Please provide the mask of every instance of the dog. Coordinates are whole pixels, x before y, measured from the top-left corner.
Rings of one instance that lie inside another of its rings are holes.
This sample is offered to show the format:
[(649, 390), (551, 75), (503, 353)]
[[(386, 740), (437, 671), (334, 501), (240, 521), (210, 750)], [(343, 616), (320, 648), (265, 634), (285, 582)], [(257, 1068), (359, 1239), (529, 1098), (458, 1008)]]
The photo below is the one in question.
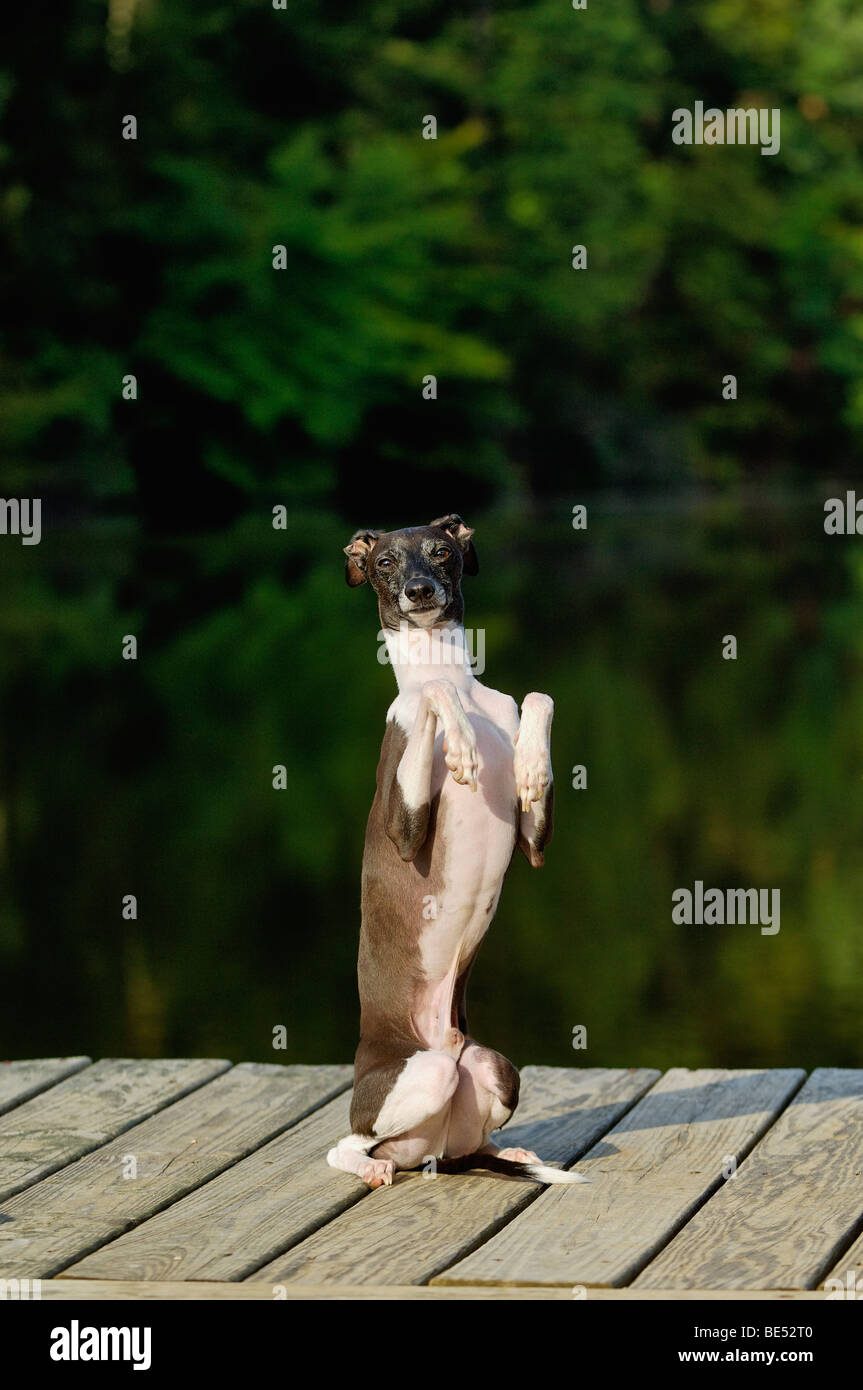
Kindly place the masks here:
[(519, 1099), (519, 1073), (505, 1057), (470, 1038), (464, 995), (472, 963), (497, 907), (503, 881), (517, 845), (535, 868), (541, 866), (553, 826), (553, 779), (549, 749), (554, 704), (547, 694), (528, 693), (519, 712), (514, 699), (482, 685), (473, 674), (463, 630), (462, 576), (479, 572), (473, 532), (456, 513), (422, 526), (387, 532), (359, 529), (345, 548), (347, 584), (353, 588), (369, 583), (378, 597), (380, 623), (400, 692), (389, 709), (365, 843), (358, 976), (361, 1016), (350, 1117), (352, 1132), (327, 1153), (329, 1166), (357, 1175), (371, 1188), (392, 1184), (394, 1171), (415, 1168), (432, 1158), (437, 1172), (461, 1172), (479, 1168), (549, 1183), (587, 1181), (575, 1173), (544, 1165), (531, 1150), (496, 1147), (489, 1135), (510, 1120)]

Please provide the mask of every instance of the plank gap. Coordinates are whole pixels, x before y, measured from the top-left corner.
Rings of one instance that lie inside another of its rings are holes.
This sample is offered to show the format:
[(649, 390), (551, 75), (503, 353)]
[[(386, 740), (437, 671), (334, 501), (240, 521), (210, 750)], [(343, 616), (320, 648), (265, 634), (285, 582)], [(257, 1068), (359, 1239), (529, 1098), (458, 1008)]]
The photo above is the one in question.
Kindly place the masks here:
[[(626, 1280), (616, 1285), (612, 1284), (604, 1287), (631, 1287), (634, 1282), (666, 1249), (677, 1236), (728, 1181), (720, 1175), (688, 1213), (684, 1214), (674, 1229), (669, 1231), (667, 1238), (645, 1257), (638, 1267), (633, 1269)], [(781, 1116), (793, 1102), (808, 1079), (808, 1074), (803, 1071), (796, 1084), (772, 1115), (763, 1132), (754, 1135), (749, 1145), (742, 1148), (735, 1170), (738, 1174), (748, 1158), (755, 1152)]]

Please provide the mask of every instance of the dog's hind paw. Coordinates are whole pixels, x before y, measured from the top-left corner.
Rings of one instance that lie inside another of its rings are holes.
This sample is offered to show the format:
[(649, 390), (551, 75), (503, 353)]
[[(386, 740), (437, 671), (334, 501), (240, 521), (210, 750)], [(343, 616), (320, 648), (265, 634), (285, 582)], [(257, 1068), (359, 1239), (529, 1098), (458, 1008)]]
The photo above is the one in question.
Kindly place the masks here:
[(372, 1189), (387, 1185), (392, 1185), (395, 1165), (393, 1160), (369, 1159), (362, 1167), (358, 1175)]
[(527, 1163), (529, 1162), (540, 1163), (541, 1161), (535, 1152), (521, 1148), (514, 1147), (501, 1149), (497, 1152), (497, 1157), (510, 1161)]

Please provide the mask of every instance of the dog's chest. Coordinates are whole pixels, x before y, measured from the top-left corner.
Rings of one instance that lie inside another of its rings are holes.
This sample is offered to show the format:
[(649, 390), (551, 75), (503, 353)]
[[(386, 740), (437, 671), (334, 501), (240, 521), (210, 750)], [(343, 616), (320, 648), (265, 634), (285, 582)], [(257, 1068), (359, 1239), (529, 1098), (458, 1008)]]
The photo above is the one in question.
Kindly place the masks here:
[[(492, 918), (515, 845), (517, 816), (512, 733), (495, 718), (494, 698), (483, 701), (462, 696), (462, 705), (475, 733), (478, 757), (478, 782), (476, 791), (455, 782), (446, 766), (442, 733), (436, 739), (430, 791), (437, 803), (431, 861), (437, 891), (424, 909), (420, 946), (426, 979), (435, 982), (446, 979), (473, 955)], [(403, 710), (393, 712), (409, 721), (413, 714), (406, 702)], [(496, 692), (481, 691), (483, 696), (494, 697)]]

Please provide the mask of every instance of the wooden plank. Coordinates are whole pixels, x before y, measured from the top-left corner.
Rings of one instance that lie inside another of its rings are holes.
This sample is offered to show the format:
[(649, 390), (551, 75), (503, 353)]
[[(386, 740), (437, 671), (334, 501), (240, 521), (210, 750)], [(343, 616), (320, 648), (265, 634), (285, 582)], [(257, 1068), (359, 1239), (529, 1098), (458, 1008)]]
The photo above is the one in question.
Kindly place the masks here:
[[(0, 1228), (0, 1273), (5, 1277), (45, 1276), (56, 1272), (185, 1195), (280, 1133), (350, 1085), (352, 1072), (348, 1066), (307, 1067), (249, 1063), (237, 1066), (96, 1150), (4, 1203)], [(136, 1176), (130, 1177), (127, 1159), (135, 1158)]]
[(95, 1148), (227, 1069), (231, 1063), (221, 1060), (110, 1060), (97, 1062), (10, 1111), (0, 1119), (0, 1200), (6, 1199)]
[[(362, 1199), (376, 1198), (356, 1177), (327, 1168), (326, 1151), (348, 1131), (349, 1098), (345, 1095), (208, 1184), (68, 1271), (93, 1277), (168, 1280), (235, 1280), (249, 1275)], [(582, 1078), (556, 1110), (552, 1101), (532, 1132), (547, 1140), (557, 1124), (569, 1133), (586, 1124), (607, 1128), (616, 1114), (654, 1079), (655, 1073), (615, 1072), (617, 1090), (610, 1080), (604, 1096), (594, 1097), (589, 1078), (601, 1074), (571, 1072), (562, 1074)], [(523, 1199), (525, 1184), (508, 1184), (504, 1178), (441, 1178), (434, 1181), (460, 1183), (517, 1186)], [(579, 1107), (591, 1111), (591, 1095), (595, 1102), (590, 1116), (580, 1115)], [(542, 1074), (536, 1078), (537, 1094), (543, 1093)], [(513, 1134), (513, 1142), (522, 1142), (522, 1128)], [(384, 1191), (394, 1197), (396, 1187)]]
[[(255, 1272), (254, 1279), (282, 1283), (407, 1285), (422, 1283), (472, 1249), (537, 1198), (542, 1189), (534, 1183), (477, 1173), (461, 1175), (402, 1174), (391, 1188), (383, 1188), (296, 1247)], [(506, 1143), (535, 1149), (547, 1161), (569, 1165), (615, 1123), (660, 1076), (655, 1070), (527, 1068), (522, 1072), (522, 1099), (513, 1125), (505, 1130)]]
[(326, 1151), (349, 1131), (349, 1094), (336, 1098), (291, 1129), (195, 1191), (69, 1269), (68, 1274), (107, 1279), (157, 1280), (238, 1279), (249, 1273), (290, 1242), (297, 1241), (362, 1197), (367, 1190), (357, 1178), (331, 1170), (326, 1164)]
[[(574, 1301), (571, 1289), (552, 1286), (516, 1287), (494, 1286), (458, 1286), (290, 1285), (274, 1288), (273, 1284), (254, 1282), (174, 1282), (68, 1279), (42, 1281), (40, 1296), (42, 1301), (354, 1301)], [(601, 1289), (589, 1289), (586, 1296), (588, 1302), (693, 1301), (823, 1301), (823, 1293), (803, 1291), (720, 1291)]]
[(689, 1070), (676, 1068), (670, 1071), (582, 1161), (578, 1169), (593, 1180), (590, 1185), (549, 1188), (520, 1216), (486, 1244), (441, 1276), (439, 1282), (468, 1284), (489, 1283), (516, 1284), (620, 1285), (630, 1282), (718, 1185), (729, 1154), (739, 1163), (800, 1084), (805, 1074), (796, 1070), (768, 1071)]
[(863, 1220), (863, 1070), (818, 1069), (732, 1179), (728, 1181), (635, 1282), (637, 1287), (812, 1288), (828, 1272)]
[(84, 1056), (75, 1057), (9, 1061), (0, 1063), (0, 1115), (89, 1065), (91, 1058)]
[[(862, 1232), (846, 1252), (838, 1258), (824, 1281), (825, 1287), (829, 1281), (839, 1280), (847, 1293), (854, 1293), (856, 1299), (860, 1299), (863, 1294), (863, 1233)], [(830, 1291), (834, 1291), (833, 1285)]]

